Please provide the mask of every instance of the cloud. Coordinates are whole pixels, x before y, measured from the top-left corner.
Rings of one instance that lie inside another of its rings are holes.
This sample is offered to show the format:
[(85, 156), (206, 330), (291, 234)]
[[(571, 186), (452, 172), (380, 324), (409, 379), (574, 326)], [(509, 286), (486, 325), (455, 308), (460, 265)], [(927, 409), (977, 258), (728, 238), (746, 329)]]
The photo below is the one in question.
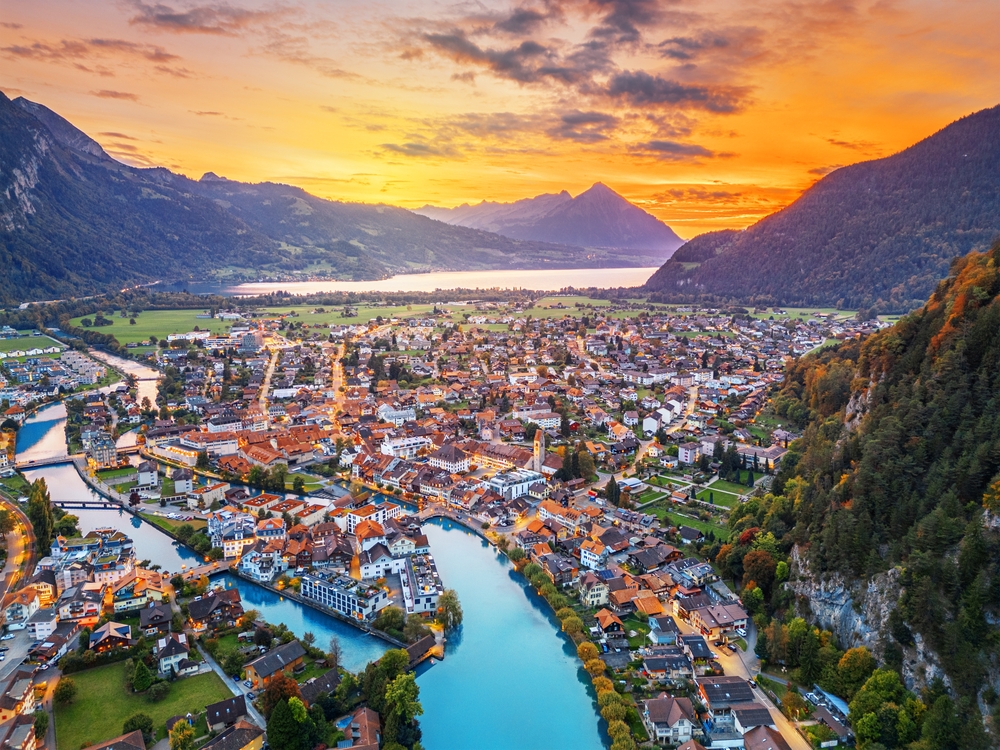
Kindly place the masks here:
[(509, 16), (495, 24), (494, 28), (499, 31), (515, 35), (522, 35), (534, 31), (549, 18), (548, 14), (533, 8), (526, 8), (522, 7), (514, 10)]
[(549, 135), (555, 138), (587, 143), (608, 140), (608, 131), (614, 130), (619, 122), (619, 118), (613, 115), (596, 111), (585, 111), (573, 110), (559, 116), (558, 123), (547, 131)]
[(158, 45), (146, 45), (119, 39), (106, 39), (98, 38), (85, 41), (93, 49), (111, 51), (144, 58), (153, 62), (162, 63), (180, 59), (179, 56), (168, 52)]
[(858, 151), (869, 151), (873, 149), (878, 150), (878, 144), (867, 141), (847, 141), (834, 138), (827, 138), (826, 140), (829, 144), (840, 147)]
[(104, 76), (114, 76), (114, 69), (94, 62), (105, 61), (135, 60), (156, 63), (154, 70), (181, 77), (189, 77), (194, 74), (188, 70), (167, 65), (181, 59), (178, 55), (169, 52), (159, 45), (138, 43), (120, 39), (92, 38), (88, 39), (63, 39), (56, 43), (37, 41), (0, 48), (0, 54), (10, 58), (18, 58), (65, 65)]
[(277, 31), (272, 31), (271, 38), (264, 47), (264, 53), (279, 60), (308, 67), (326, 77), (338, 79), (347, 78), (363, 78), (357, 74), (342, 68), (337, 61), (325, 56), (314, 55), (311, 51), (309, 38), (305, 36), (293, 36)]
[(702, 157), (711, 158), (716, 156), (715, 152), (697, 144), (685, 143), (668, 140), (654, 140), (639, 144), (639, 148), (656, 155), (660, 158), (677, 161), (686, 160), (692, 157)]
[(136, 141), (140, 139), (119, 132), (109, 131), (99, 133), (98, 135), (116, 139), (131, 140)]
[(845, 165), (839, 164), (829, 165), (817, 167), (808, 170), (808, 173), (815, 176), (822, 177), (840, 168)]
[(546, 80), (552, 80), (564, 83), (572, 83), (581, 80), (581, 72), (571, 65), (564, 64), (555, 51), (533, 40), (526, 40), (515, 46), (504, 49), (496, 49), (481, 47), (467, 37), (464, 32), (455, 30), (450, 33), (428, 33), (422, 38), (435, 49), (456, 62), (479, 65), (489, 70), (499, 77), (523, 83), (536, 83)]
[(0, 27), (1, 27), (13, 30), (17, 30), (23, 28), (22, 24), (10, 22), (0, 22)]
[(612, 76), (608, 82), (606, 92), (609, 97), (622, 99), (637, 107), (667, 105), (705, 110), (718, 113), (732, 113), (742, 108), (747, 92), (740, 87), (687, 84), (663, 78), (659, 75), (637, 70), (618, 73)]
[(202, 111), (188, 110), (193, 114), (200, 116), (225, 116), (224, 112), (216, 111)]
[(391, 152), (407, 156), (416, 157), (453, 157), (457, 153), (450, 147), (437, 147), (426, 143), (418, 142), (406, 142), (401, 144), (391, 143), (387, 143), (381, 144), (381, 147)]
[(599, 9), (608, 9), (607, 14), (602, 17), (601, 23), (590, 31), (590, 37), (598, 39), (604, 39), (619, 44), (633, 45), (640, 41), (643, 27), (655, 25), (662, 15), (662, 4), (657, 0), (592, 0), (592, 4)]
[(139, 97), (137, 94), (104, 89), (102, 90), (88, 92), (94, 96), (101, 98), (134, 101), (138, 101)]
[(236, 35), (253, 26), (274, 18), (282, 10), (253, 10), (232, 6), (227, 3), (208, 4), (185, 9), (176, 8), (163, 3), (147, 4), (138, 0), (132, 3), (138, 13), (129, 20), (131, 24), (144, 26), (175, 33), (192, 33), (216, 35)]

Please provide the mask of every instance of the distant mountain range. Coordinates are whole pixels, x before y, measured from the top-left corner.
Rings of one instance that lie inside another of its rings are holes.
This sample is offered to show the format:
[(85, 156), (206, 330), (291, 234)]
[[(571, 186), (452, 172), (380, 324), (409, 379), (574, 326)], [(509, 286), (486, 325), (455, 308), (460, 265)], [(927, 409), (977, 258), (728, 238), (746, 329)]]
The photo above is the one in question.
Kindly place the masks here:
[(639, 250), (663, 260), (684, 243), (669, 226), (631, 203), (601, 182), (573, 198), (566, 190), (556, 194), (545, 194), (511, 203), (484, 202), (474, 205), (465, 204), (454, 208), (441, 208), (428, 205), (416, 210), (417, 214), (448, 223), (493, 232), (515, 239), (548, 242), (562, 242), (586, 247)]
[(624, 250), (583, 248), (565, 241), (560, 243), (515, 239), (476, 229), (435, 221), (398, 207), (323, 200), (294, 187), (272, 183), (246, 184), (223, 179), (209, 172), (198, 182), (161, 168), (137, 169), (113, 160), (95, 141), (49, 108), (22, 98), (11, 101), (0, 92), (0, 277), (0, 304), (92, 294), (144, 282), (256, 278), (262, 273), (330, 273), (339, 278), (372, 279), (393, 274), (434, 270), (537, 269), (655, 265), (659, 260)]
[(1000, 106), (962, 118), (906, 150), (889, 157), (838, 169), (820, 180), (791, 205), (743, 231), (712, 232), (690, 240), (644, 286), (659, 299), (717, 298), (768, 304), (836, 306), (894, 312), (920, 307), (941, 279), (947, 275), (951, 258), (988, 247), (1000, 233)]

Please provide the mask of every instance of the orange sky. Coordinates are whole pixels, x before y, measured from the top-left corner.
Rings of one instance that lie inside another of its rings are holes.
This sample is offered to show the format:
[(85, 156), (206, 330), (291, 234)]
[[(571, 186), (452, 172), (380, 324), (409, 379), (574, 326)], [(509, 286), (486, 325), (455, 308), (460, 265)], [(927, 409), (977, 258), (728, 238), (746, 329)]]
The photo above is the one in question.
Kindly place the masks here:
[(683, 238), (723, 227), (743, 227), (787, 203), (832, 167), (894, 153), (967, 113), (998, 104), (1000, 3), (995, 0), (902, 1), (606, 0), (529, 0), (525, 3), (305, 0), (267, 2), (6, 0), (0, 22), (0, 90), (46, 104), (95, 137), (113, 156), (140, 166), (161, 165), (197, 178), (207, 170), (237, 180), (290, 182), (324, 197), (408, 206), (515, 199), (565, 189), (575, 194), (599, 180), (670, 224)]

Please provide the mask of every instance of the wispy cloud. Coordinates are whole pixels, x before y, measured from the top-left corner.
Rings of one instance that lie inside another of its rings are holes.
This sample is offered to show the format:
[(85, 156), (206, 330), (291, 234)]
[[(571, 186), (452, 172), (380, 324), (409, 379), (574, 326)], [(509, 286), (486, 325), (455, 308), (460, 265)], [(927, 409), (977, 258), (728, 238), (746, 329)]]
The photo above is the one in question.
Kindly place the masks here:
[(121, 100), (138, 101), (139, 97), (136, 93), (125, 92), (103, 89), (102, 90), (90, 91), (90, 94), (99, 98)]
[(219, 35), (234, 35), (239, 34), (256, 25), (272, 20), (280, 15), (281, 9), (277, 8), (266, 10), (252, 10), (224, 3), (208, 4), (187, 8), (176, 7), (164, 3), (148, 4), (137, 0), (131, 4), (137, 13), (129, 20), (131, 24), (168, 32)]

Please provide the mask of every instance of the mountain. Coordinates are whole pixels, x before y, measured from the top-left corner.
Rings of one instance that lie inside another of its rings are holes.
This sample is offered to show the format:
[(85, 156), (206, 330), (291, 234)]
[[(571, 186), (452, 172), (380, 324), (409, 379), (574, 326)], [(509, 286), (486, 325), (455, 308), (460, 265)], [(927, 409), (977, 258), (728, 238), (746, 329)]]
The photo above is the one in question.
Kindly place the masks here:
[(471, 228), (442, 223), (396, 207), (323, 200), (292, 186), (269, 183), (252, 185), (226, 180), (209, 173), (197, 182), (162, 168), (138, 169), (114, 161), (95, 141), (49, 108), (20, 98), (13, 102), (0, 92), (0, 268), (0, 304), (83, 295), (159, 280), (172, 281), (257, 279), (263, 274), (322, 273), (342, 278), (367, 279), (414, 271), (606, 267), (643, 265), (645, 259), (626, 252), (585, 250), (571, 245), (514, 239)]
[(662, 260), (684, 243), (666, 224), (629, 202), (602, 183), (598, 183), (574, 198), (566, 191), (556, 194), (545, 194), (507, 204), (486, 201), (473, 206), (467, 204), (451, 209), (428, 206), (418, 209), (415, 213), (449, 223), (493, 232), (516, 239), (566, 243), (592, 248), (611, 248), (643, 251)]
[[(803, 438), (790, 445), (770, 494), (751, 510), (746, 523), (774, 533), (782, 547), (794, 549), (793, 597), (845, 643), (869, 645), (884, 664), (901, 672), (908, 685), (927, 686), (928, 708), (946, 709), (957, 715), (947, 742), (910, 745), (900, 737), (885, 747), (986, 749), (997, 745), (985, 739), (977, 695), (993, 695), (982, 703), (1000, 719), (998, 654), (1000, 647), (1000, 420), (1000, 245), (985, 253), (973, 253), (953, 261), (950, 274), (921, 309), (861, 343), (849, 342), (792, 363), (773, 405), (777, 418), (802, 430)], [(953, 703), (937, 706), (942, 694)]]
[[(765, 304), (840, 306), (846, 309), (876, 309), (881, 312), (905, 311), (920, 306), (947, 272), (950, 259), (987, 246), (1000, 232), (1000, 106), (962, 118), (900, 153), (836, 170), (817, 182), (792, 204), (741, 232), (713, 233), (693, 238), (644, 285), (660, 299), (690, 299), (697, 295)], [(680, 264), (682, 257), (701, 264), (695, 267)]]

